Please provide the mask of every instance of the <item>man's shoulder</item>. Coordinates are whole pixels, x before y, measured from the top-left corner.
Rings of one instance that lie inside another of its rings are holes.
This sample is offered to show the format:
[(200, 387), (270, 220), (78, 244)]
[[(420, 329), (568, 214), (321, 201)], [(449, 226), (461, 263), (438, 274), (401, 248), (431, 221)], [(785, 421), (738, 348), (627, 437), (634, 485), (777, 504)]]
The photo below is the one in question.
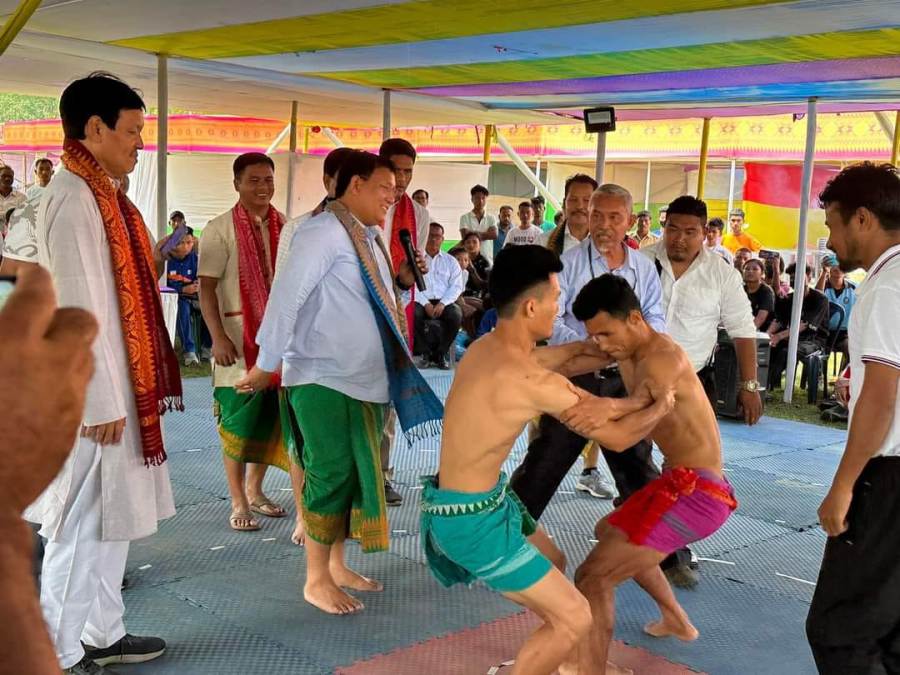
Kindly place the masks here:
[(429, 212), (426, 207), (413, 200), (413, 207), (417, 222), (426, 221), (430, 221), (430, 216)]
[(203, 229), (203, 233), (208, 231), (213, 232), (222, 232), (233, 229), (233, 222), (232, 211), (230, 208), (229, 210), (215, 217), (209, 221)]
[(586, 250), (590, 244), (590, 237), (586, 237), (586, 238), (574, 246), (566, 250), (561, 254), (560, 258), (564, 265), (570, 264)]
[(652, 274), (658, 277), (655, 262), (657, 258), (656, 251), (652, 256), (640, 250), (625, 246), (626, 256), (633, 267), (643, 274), (652, 272)]
[(44, 194), (44, 200), (57, 199), (65, 197), (74, 197), (89, 196), (93, 199), (93, 194), (88, 185), (84, 180), (64, 167), (60, 167), (53, 179), (45, 189)]

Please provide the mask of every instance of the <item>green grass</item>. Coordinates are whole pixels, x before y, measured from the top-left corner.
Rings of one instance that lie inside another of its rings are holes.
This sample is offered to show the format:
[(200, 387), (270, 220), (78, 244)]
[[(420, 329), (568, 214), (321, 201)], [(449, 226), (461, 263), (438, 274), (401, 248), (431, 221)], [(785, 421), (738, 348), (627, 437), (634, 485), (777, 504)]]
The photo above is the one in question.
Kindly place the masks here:
[(772, 398), (765, 404), (764, 415), (776, 418), (802, 422), (846, 430), (848, 424), (841, 422), (829, 422), (821, 419), (821, 414), (817, 406), (808, 404), (806, 390), (801, 390), (799, 386), (795, 388), (792, 403), (788, 404), (783, 401), (784, 393), (783, 389), (777, 389), (771, 392)]

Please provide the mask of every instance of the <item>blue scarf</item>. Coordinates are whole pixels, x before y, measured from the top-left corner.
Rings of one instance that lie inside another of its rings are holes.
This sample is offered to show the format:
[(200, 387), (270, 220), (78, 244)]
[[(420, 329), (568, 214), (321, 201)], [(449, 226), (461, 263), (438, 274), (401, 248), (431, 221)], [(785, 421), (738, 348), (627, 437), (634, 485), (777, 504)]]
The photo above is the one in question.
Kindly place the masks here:
[[(395, 285), (389, 290), (385, 287), (364, 227), (340, 201), (332, 201), (326, 206), (340, 221), (347, 231), (359, 258), (361, 275), (367, 290), (381, 338), (389, 381), (389, 395), (408, 443), (441, 434), (444, 408), (442, 404), (414, 364), (408, 346), (406, 323), (399, 290)], [(381, 252), (390, 266), (390, 257), (381, 238), (376, 236), (376, 241)], [(393, 293), (394, 302), (390, 302), (389, 292)]]

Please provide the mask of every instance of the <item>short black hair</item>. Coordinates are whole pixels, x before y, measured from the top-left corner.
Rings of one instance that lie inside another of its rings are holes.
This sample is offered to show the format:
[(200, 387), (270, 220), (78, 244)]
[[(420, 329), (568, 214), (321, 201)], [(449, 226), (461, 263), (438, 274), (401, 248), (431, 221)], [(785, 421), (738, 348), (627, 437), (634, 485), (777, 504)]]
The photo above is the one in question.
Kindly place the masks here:
[(524, 207), (526, 208), (533, 209), (533, 207), (530, 201), (523, 201), (519, 203), (518, 208), (521, 209)]
[(707, 224), (707, 228), (714, 228), (720, 231), (724, 231), (725, 225), (723, 219), (718, 217), (715, 217), (708, 220)]
[(84, 78), (74, 81), (65, 88), (60, 99), (59, 110), (66, 139), (85, 140), (85, 126), (91, 117), (98, 116), (108, 128), (115, 129), (122, 110), (146, 110), (145, 104), (139, 92), (114, 75), (104, 72), (94, 72)]
[(430, 199), (430, 196), (428, 192), (424, 189), (419, 188), (421, 189), (416, 189), (412, 194), (413, 199), (417, 194), (421, 194), (420, 193), (425, 195), (426, 199)]
[(365, 151), (355, 149), (346, 155), (341, 164), (336, 178), (335, 197), (340, 198), (345, 194), (354, 176), (359, 176), (365, 180), (369, 179), (378, 168), (386, 168), (393, 172), (395, 167), (387, 158)]
[(473, 237), (481, 241), (479, 233), (471, 230), (469, 230), (463, 237), (461, 241), (463, 243), (469, 239)]
[(744, 264), (744, 270), (748, 265), (753, 264), (757, 265), (760, 269), (760, 270), (764, 275), (766, 272), (766, 268), (765, 264), (761, 259), (757, 258), (752, 258)]
[[(794, 278), (796, 271), (796, 262), (791, 262), (785, 269), (785, 273)], [(811, 279), (812, 275), (812, 267), (809, 265), (805, 265), (805, 276)]]
[(546, 201), (543, 195), (538, 195), (531, 198), (531, 202), (533, 206), (541, 205), (544, 206), (546, 205)]
[(470, 191), (470, 195), (473, 196), (477, 194), (484, 194), (487, 198), (490, 194), (487, 188), (479, 184), (474, 185)]
[(233, 175), (235, 179), (240, 178), (246, 168), (257, 165), (268, 165), (274, 172), (275, 168), (274, 161), (267, 154), (256, 152), (240, 154), (234, 161), (233, 166)]
[(521, 296), (538, 285), (548, 282), (551, 274), (562, 272), (563, 267), (558, 255), (545, 247), (534, 245), (504, 247), (495, 258), (489, 281), (489, 294), (500, 317), (511, 316)]
[(389, 138), (382, 142), (378, 153), (380, 157), (390, 160), (394, 156), (400, 155), (410, 157), (415, 163), (417, 156), (416, 150), (409, 141), (401, 138)]
[(739, 208), (735, 208), (735, 209), (730, 210), (729, 217), (735, 216), (736, 217), (745, 218), (745, 213), (743, 209)]
[(11, 166), (3, 164), (4, 165), (0, 165), (0, 172), (8, 171), (14, 175), (12, 176), (16, 175), (14, 170)]
[(169, 217), (169, 220), (172, 220), (176, 218), (176, 217), (180, 217), (182, 220), (186, 220), (184, 213), (179, 210), (172, 211)]
[(877, 217), (883, 230), (900, 230), (900, 178), (897, 167), (887, 163), (878, 165), (871, 162), (863, 162), (845, 168), (829, 182), (819, 196), (819, 201), (824, 209), (833, 203), (837, 204), (844, 222), (848, 221), (858, 208), (866, 208)]
[(431, 222), (429, 225), (429, 229), (433, 227), (436, 227), (440, 229), (442, 234), (444, 234), (445, 230), (444, 226), (437, 222)]
[(331, 178), (336, 177), (343, 162), (349, 154), (353, 152), (353, 148), (341, 147), (332, 150), (325, 157), (323, 165), (323, 174)]
[(499, 210), (501, 211), (505, 209), (514, 210), (512, 206), (507, 204), (503, 205), (502, 205)]
[(637, 213), (636, 218), (646, 217), (651, 219), (651, 215), (650, 211), (646, 210), (641, 210), (641, 211)]
[(34, 161), (34, 169), (35, 169), (40, 165), (44, 163), (45, 163), (49, 164), (51, 168), (53, 168), (53, 164), (52, 160), (46, 157), (42, 158), (40, 158)]
[(451, 256), (455, 256), (459, 255), (464, 254), (468, 255), (468, 251), (464, 247), (457, 245), (448, 252)]
[(579, 173), (571, 176), (566, 180), (564, 190), (564, 199), (567, 198), (571, 186), (575, 184), (591, 184), (592, 190), (596, 190), (599, 186), (598, 182), (592, 177), (587, 174)]
[(708, 213), (707, 206), (705, 202), (693, 196), (687, 195), (683, 195), (670, 202), (666, 210), (667, 214), (667, 223), (668, 221), (668, 216), (675, 215), (687, 215), (700, 218), (703, 224), (706, 224)]
[(586, 321), (594, 317), (601, 311), (605, 312), (617, 319), (626, 320), (632, 311), (642, 312), (640, 302), (628, 281), (621, 277), (607, 273), (593, 279), (584, 286), (577, 296), (572, 308), (575, 318), (580, 321)]

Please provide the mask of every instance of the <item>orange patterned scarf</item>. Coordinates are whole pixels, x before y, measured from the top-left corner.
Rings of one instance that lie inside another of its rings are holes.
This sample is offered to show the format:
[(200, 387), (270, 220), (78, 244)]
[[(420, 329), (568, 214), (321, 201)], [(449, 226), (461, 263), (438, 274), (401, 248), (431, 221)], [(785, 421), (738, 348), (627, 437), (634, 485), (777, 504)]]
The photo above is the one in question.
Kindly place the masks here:
[(109, 246), (131, 379), (135, 395), (143, 457), (146, 466), (160, 466), (166, 459), (159, 417), (167, 410), (183, 410), (180, 371), (164, 322), (155, 266), (149, 236), (140, 212), (114, 184), (89, 151), (77, 140), (67, 139), (64, 144), (63, 163), (69, 171), (83, 179), (91, 190), (98, 205)]

